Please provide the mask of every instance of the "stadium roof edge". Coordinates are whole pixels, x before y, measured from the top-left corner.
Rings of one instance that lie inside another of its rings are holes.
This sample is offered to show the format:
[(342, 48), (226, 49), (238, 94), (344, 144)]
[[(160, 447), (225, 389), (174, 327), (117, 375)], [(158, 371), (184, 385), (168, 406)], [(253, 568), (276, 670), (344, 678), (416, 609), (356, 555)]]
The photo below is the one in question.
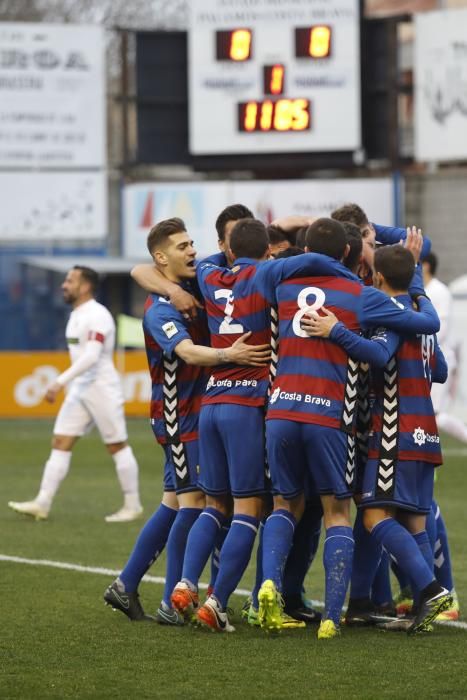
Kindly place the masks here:
[(76, 255), (72, 256), (26, 256), (19, 261), (23, 264), (54, 272), (65, 273), (72, 267), (77, 264), (89, 267), (93, 269), (100, 274), (128, 274), (134, 265), (143, 262), (148, 262), (148, 259), (144, 260), (119, 257), (93, 256), (81, 256)]

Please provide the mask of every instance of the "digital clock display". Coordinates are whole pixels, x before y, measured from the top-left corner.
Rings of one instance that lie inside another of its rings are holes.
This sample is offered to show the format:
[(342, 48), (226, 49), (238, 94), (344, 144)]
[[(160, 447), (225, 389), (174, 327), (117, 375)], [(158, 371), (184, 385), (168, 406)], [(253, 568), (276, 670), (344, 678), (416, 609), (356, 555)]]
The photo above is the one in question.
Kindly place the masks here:
[(287, 99), (255, 101), (251, 101), (238, 104), (238, 127), (240, 132), (301, 132), (311, 128), (310, 101), (303, 98)]

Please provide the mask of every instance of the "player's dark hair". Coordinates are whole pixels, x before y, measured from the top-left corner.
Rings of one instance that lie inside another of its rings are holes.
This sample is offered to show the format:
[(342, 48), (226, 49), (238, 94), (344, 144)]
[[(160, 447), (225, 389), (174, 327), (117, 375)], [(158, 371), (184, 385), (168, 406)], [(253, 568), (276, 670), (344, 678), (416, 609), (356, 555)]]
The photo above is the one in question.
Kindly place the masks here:
[(363, 246), (361, 232), (357, 225), (349, 222), (342, 222), (342, 225), (345, 231), (346, 237), (346, 242), (349, 246), (349, 251), (343, 262), (348, 269), (355, 271), (359, 263)]
[(265, 225), (259, 220), (252, 218), (245, 218), (238, 221), (234, 226), (231, 233), (230, 242), (230, 248), (235, 258), (246, 257), (258, 260), (264, 257), (268, 249), (269, 243), (269, 237)]
[(288, 248), (283, 250), (282, 250), (276, 255), (276, 259), (293, 257), (299, 255), (303, 254), (304, 250), (296, 246), (292, 246)]
[(346, 245), (346, 235), (343, 225), (339, 222), (330, 218), (323, 217), (317, 220), (308, 227), (305, 242), (306, 246), (310, 252), (325, 254), (337, 260), (341, 260), (344, 254)]
[(423, 263), (427, 263), (429, 267), (430, 273), (433, 277), (434, 275), (435, 277), (438, 266), (438, 258), (435, 253), (431, 252), (424, 257), (422, 261)]
[(225, 225), (230, 221), (237, 221), (246, 218), (254, 218), (253, 214), (248, 207), (239, 203), (230, 205), (223, 209), (217, 218), (215, 224), (219, 241), (224, 241), (225, 237)]
[(95, 295), (97, 291), (99, 283), (99, 276), (97, 272), (93, 269), (86, 266), (78, 265), (74, 265), (72, 269), (80, 271), (82, 279), (90, 283), (92, 294)]
[(413, 276), (415, 269), (415, 263), (411, 252), (401, 245), (398, 244), (378, 247), (375, 252), (374, 263), (375, 271), (380, 273), (385, 279), (392, 289), (399, 291), (407, 291)]
[(289, 239), (285, 232), (279, 227), (271, 225), (267, 226), (267, 231), (269, 238), (270, 244), (279, 244), (285, 242), (289, 242)]
[(154, 250), (163, 246), (171, 235), (186, 231), (185, 223), (179, 217), (173, 217), (159, 222), (151, 228), (147, 238), (147, 246), (150, 254), (152, 255)]
[(296, 231), (295, 242), (295, 246), (299, 248), (303, 251), (305, 246), (306, 234), (308, 230), (308, 226), (302, 226)]
[(360, 228), (369, 224), (369, 221), (363, 209), (356, 203), (348, 203), (331, 212), (331, 218), (341, 222), (349, 222), (355, 224)]

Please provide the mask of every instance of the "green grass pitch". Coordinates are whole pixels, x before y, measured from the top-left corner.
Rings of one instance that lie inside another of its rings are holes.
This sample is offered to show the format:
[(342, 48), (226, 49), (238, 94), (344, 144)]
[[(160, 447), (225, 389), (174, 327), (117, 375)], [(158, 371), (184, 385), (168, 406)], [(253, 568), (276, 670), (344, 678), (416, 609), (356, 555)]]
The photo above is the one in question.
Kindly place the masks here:
[[(408, 639), (403, 633), (385, 633), (374, 630), (344, 630), (339, 639), (318, 643), (315, 629), (288, 631), (274, 638), (240, 623), (239, 611), (244, 598), (234, 595), (231, 600), (237, 632), (228, 636), (190, 627), (177, 629), (133, 623), (104, 605), (101, 594), (113, 577), (0, 560), (1, 620), (0, 653), (0, 698), (38, 699), (43, 698), (123, 698), (131, 700), (143, 698), (242, 698), (317, 698), (350, 699), (467, 697), (467, 628), (436, 626), (435, 633)], [(142, 523), (106, 524), (103, 517), (122, 505), (112, 462), (95, 433), (81, 441), (74, 452), (71, 471), (56, 500), (49, 521), (37, 523), (7, 509), (7, 500), (28, 500), (36, 494), (43, 464), (48, 455), (52, 426), (50, 421), (1, 421), (0, 425), (1, 463), (0, 480), (0, 555), (65, 562), (87, 566), (122, 569)], [(463, 612), (467, 610), (467, 450), (453, 441), (445, 440), (446, 458), (435, 489), (448, 527), (454, 564), (455, 581)], [(153, 440), (146, 420), (129, 421), (130, 440), (141, 467), (141, 489), (147, 517), (157, 505), (161, 490), (162, 451)], [(307, 579), (308, 596), (323, 600), (323, 571), (319, 554)], [(139, 590), (146, 610), (155, 611), (161, 599), (161, 586), (143, 582)], [(254, 574), (251, 564), (241, 585), (249, 589)], [(149, 573), (164, 576), (164, 556)]]

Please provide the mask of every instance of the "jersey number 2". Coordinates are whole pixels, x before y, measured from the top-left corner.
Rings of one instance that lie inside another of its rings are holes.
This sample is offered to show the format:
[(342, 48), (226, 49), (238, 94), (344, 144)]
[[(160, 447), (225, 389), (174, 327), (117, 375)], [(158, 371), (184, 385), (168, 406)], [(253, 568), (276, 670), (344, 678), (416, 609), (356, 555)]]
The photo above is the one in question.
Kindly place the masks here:
[(219, 327), (219, 334), (240, 334), (244, 333), (244, 328), (242, 324), (233, 322), (232, 314), (234, 310), (234, 297), (232, 291), (228, 289), (220, 289), (215, 291), (214, 296), (216, 300), (225, 299), (224, 318)]

